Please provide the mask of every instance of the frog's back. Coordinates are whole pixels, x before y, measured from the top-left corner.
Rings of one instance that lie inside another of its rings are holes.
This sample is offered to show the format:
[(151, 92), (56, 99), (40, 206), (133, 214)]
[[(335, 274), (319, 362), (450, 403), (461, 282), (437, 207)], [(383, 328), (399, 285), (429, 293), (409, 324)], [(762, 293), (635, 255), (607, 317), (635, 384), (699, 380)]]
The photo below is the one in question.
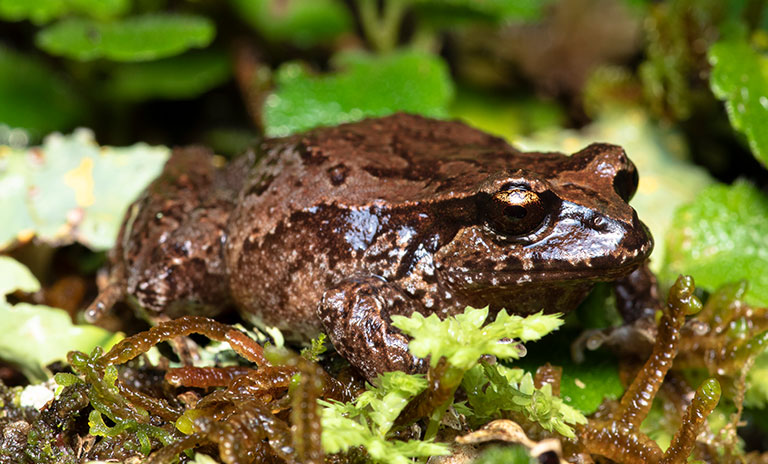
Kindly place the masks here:
[(311, 335), (320, 327), (313, 312), (325, 289), (349, 275), (362, 272), (391, 277), (400, 265), (396, 244), (385, 241), (387, 222), (407, 220), (390, 213), (396, 210), (416, 210), (434, 200), (467, 196), (492, 173), (508, 167), (515, 157), (528, 155), (516, 151), (504, 141), (457, 122), (443, 122), (410, 115), (398, 115), (321, 129), (281, 139), (267, 140), (260, 148), (264, 154), (252, 170), (230, 220), (226, 253), (232, 294), (244, 313), (254, 314), (255, 321)]

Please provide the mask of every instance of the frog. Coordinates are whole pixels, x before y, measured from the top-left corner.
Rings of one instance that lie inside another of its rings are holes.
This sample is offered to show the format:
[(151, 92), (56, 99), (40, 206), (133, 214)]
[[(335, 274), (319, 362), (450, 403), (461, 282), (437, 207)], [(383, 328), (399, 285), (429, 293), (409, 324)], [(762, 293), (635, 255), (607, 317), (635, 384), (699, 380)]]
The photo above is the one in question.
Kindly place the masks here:
[(325, 332), (336, 351), (370, 380), (387, 371), (423, 372), (426, 362), (408, 353), (408, 338), (392, 325), (391, 316), (419, 314), (444, 318), (463, 312), (466, 307), (488, 307), (491, 315), (503, 309), (518, 315), (565, 312), (577, 307), (597, 282), (623, 280), (645, 264), (653, 247), (653, 238), (628, 202), (637, 190), (638, 171), (621, 146), (596, 142), (571, 155), (554, 152), (522, 152), (504, 140), (459, 122), (400, 113), (265, 140), (225, 166), (202, 146), (175, 150), (161, 174), (129, 208), (112, 254), (111, 296), (99, 296), (89, 311), (90, 318), (123, 296), (148, 313), (171, 318), (194, 313), (213, 317), (226, 308), (235, 308), (243, 318), (258, 327), (277, 327), (288, 341), (303, 343)]

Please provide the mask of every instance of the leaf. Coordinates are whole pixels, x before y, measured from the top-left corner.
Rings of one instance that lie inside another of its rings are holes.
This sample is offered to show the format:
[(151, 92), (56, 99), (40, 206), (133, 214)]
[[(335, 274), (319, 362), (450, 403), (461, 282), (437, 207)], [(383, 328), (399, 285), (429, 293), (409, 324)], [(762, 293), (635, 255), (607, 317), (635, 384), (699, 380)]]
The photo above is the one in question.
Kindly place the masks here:
[(117, 16), (125, 12), (130, 5), (130, 0), (0, 0), (0, 18), (11, 21), (19, 21), (28, 19), (37, 24), (44, 23), (71, 13), (87, 15), (91, 17), (103, 19)]
[(186, 99), (193, 98), (223, 83), (231, 76), (231, 66), (228, 56), (220, 51), (206, 51), (187, 53), (179, 56), (148, 62), (119, 64), (112, 68), (110, 78), (106, 85), (106, 92), (115, 99), (129, 101), (141, 101), (155, 98), (176, 99)]
[(6, 124), (11, 127), (25, 128), (40, 136), (53, 131), (70, 129), (83, 117), (84, 108), (71, 86), (56, 73), (41, 62), (31, 57), (15, 52), (8, 48), (0, 46), (0, 107), (0, 124)]
[(768, 98), (768, 57), (755, 51), (745, 39), (730, 39), (715, 43), (709, 50), (709, 60), (713, 67), (710, 77), (710, 85), (715, 95), (725, 102), (727, 112), (733, 127), (745, 134), (754, 155), (763, 165), (768, 166)]
[(39, 47), (52, 54), (84, 61), (105, 58), (117, 61), (147, 61), (177, 55), (191, 48), (207, 46), (213, 40), (215, 33), (215, 26), (208, 18), (185, 14), (158, 13), (130, 17), (110, 22), (101, 22), (80, 18), (69, 18), (42, 29), (36, 37), (36, 42)]
[[(539, 313), (524, 317), (507, 314), (505, 310), (500, 311), (493, 322), (483, 325), (488, 314), (488, 308), (478, 309), (467, 307), (463, 314), (442, 320), (432, 313), (428, 318), (416, 312), (409, 317), (395, 315), (391, 317), (393, 325), (414, 339), (409, 342), (409, 351), (416, 356), (423, 358), (430, 357), (430, 362), (433, 368), (443, 356), (451, 366), (465, 372), (476, 364), (479, 358), (484, 355), (493, 355), (503, 359), (518, 359), (522, 354), (516, 340), (525, 342), (539, 339), (563, 324), (559, 314), (546, 315)], [(501, 339), (510, 339), (502, 343)]]
[(0, 255), (0, 304), (4, 304), (6, 300), (6, 295), (10, 294), (16, 291), (20, 291), (29, 293), (39, 291), (40, 285), (38, 281), (27, 267), (10, 257)]
[(301, 47), (306, 47), (320, 43), (327, 42), (351, 30), (353, 22), (349, 11), (343, 3), (337, 0), (231, 0), (232, 4), (243, 18), (248, 23), (271, 41), (289, 41)]
[(70, 136), (54, 135), (47, 137), (42, 146), (25, 150), (14, 150), (0, 145), (0, 203), (11, 207), (0, 208), (0, 250), (16, 240), (25, 241), (36, 235), (41, 240), (56, 244), (79, 242), (96, 250), (112, 248), (126, 207), (160, 171), (169, 153), (166, 147), (152, 147), (142, 144), (122, 148), (100, 147), (96, 144), (90, 131), (82, 129)]
[(265, 100), (264, 115), (267, 136), (282, 136), (320, 126), (328, 126), (355, 121), (368, 117), (382, 116), (402, 111), (436, 117), (447, 117), (447, 106), (453, 97), (453, 85), (445, 62), (437, 56), (413, 50), (402, 50), (386, 55), (373, 55), (362, 52), (348, 52), (337, 55), (333, 60), (339, 72), (318, 76), (311, 75), (298, 63), (285, 64), (278, 69), (275, 78), (277, 89)]
[(562, 367), (561, 392), (560, 396), (564, 402), (586, 415), (594, 413), (605, 399), (618, 400), (625, 391), (619, 376), (617, 361), (614, 357), (602, 351), (592, 351), (588, 350), (584, 352), (585, 359), (581, 364), (573, 361), (570, 350), (571, 343), (579, 336), (579, 332), (569, 331), (562, 331), (554, 334), (542, 341), (526, 345), (529, 354), (521, 360), (515, 362), (515, 367), (519, 367), (534, 373), (538, 367), (548, 362), (554, 365)]
[(664, 254), (667, 248), (664, 244), (667, 230), (677, 226), (673, 216), (678, 207), (690, 201), (713, 180), (704, 169), (687, 162), (687, 150), (684, 140), (678, 132), (664, 128), (653, 121), (644, 110), (629, 107), (616, 111), (607, 111), (599, 116), (593, 123), (579, 131), (558, 129), (550, 132), (542, 132), (529, 138), (515, 140), (515, 144), (526, 150), (555, 150), (571, 154), (596, 141), (621, 145), (635, 164), (639, 173), (639, 186), (635, 196), (630, 203), (637, 210), (639, 218), (650, 228), (656, 244), (651, 259), (651, 268), (656, 272), (660, 271), (664, 262)]
[(745, 298), (747, 302), (760, 306), (768, 306), (768, 197), (746, 181), (738, 181), (731, 186), (719, 184), (711, 186), (699, 194), (693, 202), (679, 209), (674, 218), (675, 227), (667, 232), (667, 259), (663, 274), (669, 278), (682, 273), (693, 275), (697, 286), (712, 291), (723, 284), (746, 279), (751, 287)]
[(6, 302), (5, 295), (15, 290), (31, 292), (39, 290), (40, 284), (25, 266), (8, 257), (0, 256), (0, 322), (0, 328), (3, 334), (0, 338), (0, 358), (15, 363), (29, 379), (42, 381), (48, 378), (43, 367), (54, 361), (66, 359), (66, 354), (71, 350), (91, 351), (96, 345), (107, 347), (119, 340), (121, 336), (92, 325), (74, 325), (71, 320), (69, 314), (62, 310), (46, 306), (23, 303), (12, 305)]

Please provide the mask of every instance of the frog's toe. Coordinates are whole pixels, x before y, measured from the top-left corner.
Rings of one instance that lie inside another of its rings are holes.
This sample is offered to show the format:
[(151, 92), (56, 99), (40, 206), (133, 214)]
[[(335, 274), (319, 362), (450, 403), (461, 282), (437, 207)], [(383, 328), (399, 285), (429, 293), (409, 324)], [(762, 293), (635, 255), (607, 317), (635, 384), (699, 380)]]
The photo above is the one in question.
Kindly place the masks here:
[(418, 309), (418, 304), (407, 296), (398, 288), (378, 276), (357, 276), (345, 280), (325, 292), (318, 308), (318, 315), (325, 330), (337, 351), (354, 366), (361, 370), (367, 379), (371, 380), (383, 372), (399, 370), (411, 373), (426, 371), (425, 361), (415, 357), (408, 352), (408, 338), (391, 325), (390, 316), (394, 314), (409, 315)]

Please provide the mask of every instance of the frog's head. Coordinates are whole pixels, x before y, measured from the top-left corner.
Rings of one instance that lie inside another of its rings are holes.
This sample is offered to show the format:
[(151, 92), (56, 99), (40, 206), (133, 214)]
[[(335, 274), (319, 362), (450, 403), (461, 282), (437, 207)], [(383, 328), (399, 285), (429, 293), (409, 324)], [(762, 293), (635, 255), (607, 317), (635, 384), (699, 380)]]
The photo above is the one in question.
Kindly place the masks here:
[(636, 190), (638, 180), (636, 168), (619, 146), (596, 143), (571, 156), (552, 153), (519, 153), (507, 162), (512, 168), (493, 173), (479, 185), (474, 196), (475, 220), (458, 230), (452, 241), (441, 249), (436, 257), (438, 272), (446, 286), (476, 306), (488, 304), (520, 312), (569, 310), (584, 297), (594, 282), (612, 280), (627, 275), (645, 261), (652, 250), (653, 242), (649, 232), (628, 202)]

